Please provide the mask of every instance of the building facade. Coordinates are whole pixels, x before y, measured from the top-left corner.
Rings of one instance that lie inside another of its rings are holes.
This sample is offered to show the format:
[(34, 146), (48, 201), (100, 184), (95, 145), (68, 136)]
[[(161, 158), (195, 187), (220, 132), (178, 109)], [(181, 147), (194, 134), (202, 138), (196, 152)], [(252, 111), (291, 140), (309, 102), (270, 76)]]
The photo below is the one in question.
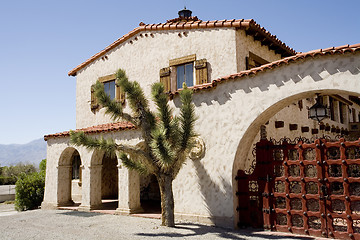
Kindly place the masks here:
[[(245, 170), (251, 166), (254, 144), (260, 140), (261, 133), (273, 139), (303, 137), (310, 139), (328, 135), (332, 137), (339, 135), (358, 137), (360, 81), (360, 45), (345, 46), (314, 51), (307, 53), (297, 53), (252, 20), (201, 21), (195, 17), (180, 17), (163, 24), (146, 24), (140, 23), (138, 27), (69, 72), (69, 76), (76, 76), (76, 128), (94, 137), (112, 137), (119, 143), (134, 145), (141, 144), (141, 134), (132, 124), (125, 122), (112, 122), (93, 96), (92, 86), (98, 80), (102, 82), (108, 94), (122, 103), (126, 111), (130, 111), (123, 93), (114, 83), (114, 73), (120, 68), (125, 70), (130, 81), (138, 81), (149, 97), (151, 83), (162, 81), (171, 99), (170, 103), (177, 113), (179, 104), (178, 94), (184, 81), (194, 90), (194, 102), (198, 119), (195, 129), (199, 136), (196, 147), (173, 183), (176, 219), (211, 224), (228, 227), (237, 227), (241, 219), (238, 208), (242, 205), (238, 197), (238, 182), (235, 178), (240, 170)], [(118, 199), (117, 213), (128, 214), (142, 211), (146, 200), (159, 201), (159, 195), (156, 180), (151, 176), (141, 176), (123, 167), (120, 161), (101, 152), (73, 146), (69, 142), (69, 131), (44, 136), (47, 143), (47, 169), (45, 195), (42, 208), (54, 208), (80, 202), (79, 209), (85, 211), (100, 208), (104, 199)], [(309, 118), (307, 108), (314, 104), (316, 94), (320, 95), (323, 103), (330, 107), (331, 116), (320, 125)]]

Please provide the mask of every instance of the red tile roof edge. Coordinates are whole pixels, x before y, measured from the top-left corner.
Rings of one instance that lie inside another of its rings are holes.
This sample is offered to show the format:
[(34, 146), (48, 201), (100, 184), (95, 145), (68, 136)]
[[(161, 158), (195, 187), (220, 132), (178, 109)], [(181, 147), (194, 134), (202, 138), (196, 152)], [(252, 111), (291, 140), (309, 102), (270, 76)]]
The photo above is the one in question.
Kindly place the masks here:
[[(120, 131), (130, 129), (136, 129), (135, 125), (129, 122), (119, 122), (115, 123), (111, 123), (88, 127), (75, 130), (76, 131), (82, 131), (89, 134), (104, 133), (114, 131)], [(50, 138), (62, 137), (66, 137), (70, 136), (70, 131), (64, 131), (64, 132), (46, 135), (44, 136), (44, 140), (46, 141)]]
[[(214, 80), (210, 83), (208, 83), (201, 85), (197, 85), (189, 88), (193, 89), (194, 92), (197, 92), (203, 90), (214, 88), (219, 83), (224, 82), (228, 80), (236, 79), (251, 75), (254, 75), (260, 72), (262, 72), (268, 69), (273, 69), (277, 67), (295, 62), (308, 58), (313, 58), (319, 56), (350, 53), (360, 52), (360, 43), (356, 44), (350, 45), (345, 45), (337, 47), (333, 47), (324, 49), (313, 50), (305, 53), (299, 53), (293, 56), (288, 57), (266, 64), (260, 66), (249, 70), (241, 71), (241, 72), (218, 78), (218, 79)], [(182, 90), (180, 89), (177, 91), (170, 93), (170, 98), (172, 98)]]
[(250, 35), (252, 31), (253, 32), (261, 36), (267, 41), (263, 41), (265, 45), (271, 45), (276, 46), (288, 55), (292, 55), (296, 54), (296, 51), (288, 46), (277, 38), (276, 35), (273, 35), (258, 24), (252, 19), (244, 20), (245, 19), (235, 20), (234, 19), (230, 20), (204, 21), (198, 20), (199, 21), (179, 22), (175, 23), (151, 24), (147, 24), (139, 23), (140, 26), (134, 29), (120, 38), (98, 53), (94, 55), (87, 60), (70, 71), (68, 73), (69, 76), (75, 76), (78, 71), (85, 67), (89, 64), (96, 60), (135, 35), (143, 31), (157, 31), (166, 30), (187, 29), (210, 28), (227, 27), (231, 27), (243, 29), (248, 30)]

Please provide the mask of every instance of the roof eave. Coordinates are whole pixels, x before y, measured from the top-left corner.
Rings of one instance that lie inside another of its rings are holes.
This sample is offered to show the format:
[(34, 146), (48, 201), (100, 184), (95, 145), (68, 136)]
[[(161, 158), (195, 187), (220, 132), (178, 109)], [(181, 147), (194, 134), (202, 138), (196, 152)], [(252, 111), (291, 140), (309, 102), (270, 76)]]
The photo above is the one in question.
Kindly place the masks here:
[(98, 53), (94, 55), (87, 60), (70, 71), (68, 73), (69, 76), (76, 76), (78, 71), (79, 71), (97, 59), (103, 56), (110, 51), (119, 45), (132, 37), (137, 34), (143, 31), (160, 31), (182, 29), (214, 28), (227, 27), (232, 27), (242, 29), (248, 32), (246, 33), (253, 36), (255, 33), (263, 40), (262, 45), (268, 45), (269, 43), (269, 48), (279, 52), (283, 57), (291, 56), (296, 54), (296, 51), (289, 47), (278, 39), (268, 31), (263, 28), (252, 19), (243, 20), (245, 19), (236, 20), (232, 19), (233, 20), (207, 21), (195, 21), (183, 22), (175, 24), (171, 24), (171, 27), (169, 28), (169, 23), (161, 24), (151, 24), (145, 25), (141, 22), (139, 27), (126, 34)]

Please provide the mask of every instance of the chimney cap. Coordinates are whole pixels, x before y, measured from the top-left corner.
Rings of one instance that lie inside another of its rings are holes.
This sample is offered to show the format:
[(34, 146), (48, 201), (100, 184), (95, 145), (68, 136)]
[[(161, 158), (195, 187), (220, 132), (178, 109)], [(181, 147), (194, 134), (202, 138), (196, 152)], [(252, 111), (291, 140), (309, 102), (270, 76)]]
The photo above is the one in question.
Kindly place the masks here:
[(192, 11), (187, 9), (186, 8), (185, 6), (184, 9), (179, 11), (178, 14), (180, 19), (181, 18), (190, 18), (192, 15)]

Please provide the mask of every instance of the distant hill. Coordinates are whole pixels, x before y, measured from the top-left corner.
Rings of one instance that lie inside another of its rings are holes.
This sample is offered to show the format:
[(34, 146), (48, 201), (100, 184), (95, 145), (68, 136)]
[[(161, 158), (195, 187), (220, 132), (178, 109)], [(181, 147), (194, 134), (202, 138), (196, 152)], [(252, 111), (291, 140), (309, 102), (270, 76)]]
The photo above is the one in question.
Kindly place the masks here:
[(0, 166), (6, 166), (15, 165), (20, 162), (25, 163), (32, 163), (37, 167), (41, 160), (46, 158), (46, 148), (47, 144), (42, 138), (30, 142), (26, 144), (20, 144), (0, 145)]

